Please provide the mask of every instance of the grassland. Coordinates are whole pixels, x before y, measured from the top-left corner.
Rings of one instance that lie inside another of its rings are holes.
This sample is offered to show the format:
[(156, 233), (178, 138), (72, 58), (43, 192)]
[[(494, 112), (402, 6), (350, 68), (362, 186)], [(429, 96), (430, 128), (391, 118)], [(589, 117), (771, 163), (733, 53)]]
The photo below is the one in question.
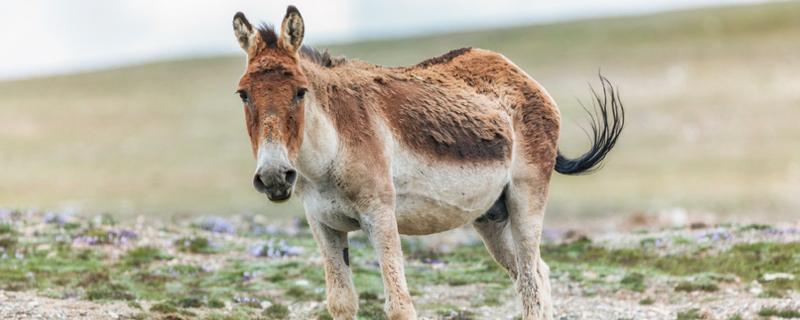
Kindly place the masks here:
[[(74, 318), (82, 312), (81, 318), (161, 319), (330, 319), (324, 306), (324, 277), (320, 258), (306, 225), (300, 222), (275, 224), (267, 216), (200, 217), (175, 223), (158, 219), (144, 219), (134, 222), (119, 222), (109, 216), (85, 217), (2, 210), (0, 217), (0, 316), (4, 318)], [(800, 287), (800, 229), (755, 225), (721, 225), (707, 228), (642, 232), (620, 238), (573, 236), (565, 233), (548, 235), (542, 252), (551, 269), (557, 318), (561, 319), (709, 319), (755, 318), (759, 316), (796, 317), (800, 309), (797, 298)], [(406, 274), (416, 307), (427, 319), (510, 319), (520, 314), (512, 283), (473, 236), (451, 250), (440, 250), (436, 239), (405, 238)], [(382, 306), (385, 298), (376, 257), (363, 233), (350, 236), (351, 264), (360, 301), (359, 319), (383, 319)]]
[[(612, 214), (655, 211), (679, 207), (695, 212), (712, 212), (730, 219), (764, 219), (782, 221), (800, 218), (800, 128), (796, 123), (800, 112), (800, 18), (800, 2), (780, 2), (757, 5), (594, 20), (334, 45), (332, 52), (386, 65), (409, 64), (465, 45), (501, 51), (542, 83), (559, 102), (563, 114), (562, 147), (570, 155), (584, 149), (586, 141), (578, 125), (586, 122), (576, 99), (589, 100), (587, 83), (595, 83), (598, 69), (620, 87), (628, 113), (628, 127), (602, 172), (586, 177), (554, 177), (548, 218), (569, 223), (587, 216), (602, 217)], [(274, 207), (253, 191), (249, 183), (253, 165), (244, 128), (241, 107), (232, 90), (242, 70), (243, 57), (235, 56), (161, 62), (106, 71), (0, 83), (0, 204), (6, 207), (73, 208), (88, 212), (108, 211), (121, 214), (151, 214), (179, 216), (199, 212), (226, 214), (245, 212), (270, 213), (274, 217), (296, 215), (299, 206)], [(308, 33), (314, 32), (314, 22), (308, 21)]]

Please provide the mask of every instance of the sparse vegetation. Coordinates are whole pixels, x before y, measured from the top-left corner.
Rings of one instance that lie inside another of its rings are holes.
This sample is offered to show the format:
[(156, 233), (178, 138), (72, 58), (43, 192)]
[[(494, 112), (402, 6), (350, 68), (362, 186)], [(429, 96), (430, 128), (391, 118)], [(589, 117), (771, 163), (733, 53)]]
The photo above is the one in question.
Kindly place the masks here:
[(711, 292), (718, 291), (719, 287), (714, 283), (709, 282), (705, 281), (696, 282), (688, 281), (682, 281), (675, 287), (675, 291), (691, 292), (696, 291), (702, 291)]
[(159, 248), (151, 246), (145, 246), (141, 247), (138, 247), (128, 251), (126, 255), (123, 259), (124, 262), (130, 265), (135, 267), (139, 267), (154, 261), (166, 259), (169, 258), (164, 254), (163, 254)]
[(800, 311), (792, 309), (779, 309), (771, 307), (766, 307), (761, 309), (758, 313), (759, 316), (766, 317), (775, 317), (791, 319), (794, 318), (800, 318)]
[(95, 283), (88, 288), (86, 295), (89, 300), (131, 300), (135, 299), (135, 296), (129, 292), (129, 288), (123, 284), (111, 281), (107, 282)]
[(152, 305), (149, 310), (152, 312), (163, 313), (174, 313), (178, 311), (178, 310), (177, 306), (170, 302), (163, 302)]
[(0, 235), (11, 235), (15, 234), (15, 231), (12, 225), (0, 223)]
[[(633, 267), (656, 271), (677, 276), (686, 276), (705, 273), (734, 274), (747, 281), (757, 280), (763, 272), (783, 272), (791, 274), (800, 274), (800, 264), (796, 263), (800, 247), (800, 243), (755, 243), (737, 244), (730, 249), (715, 255), (708, 255), (702, 250), (675, 255), (662, 256), (638, 249), (609, 249), (594, 245), (588, 240), (579, 240), (571, 243), (547, 246), (543, 252), (546, 260), (566, 263), (579, 264), (589, 261), (593, 264), (599, 264), (622, 267)], [(713, 280), (701, 280), (705, 283), (682, 283), (679, 290), (695, 290), (714, 291), (719, 287), (715, 284), (709, 282)], [(800, 289), (800, 281), (796, 278), (790, 281), (777, 281), (765, 284), (766, 287), (779, 286), (786, 288)]]
[(626, 275), (620, 282), (622, 286), (628, 289), (639, 292), (643, 292), (647, 289), (644, 281), (645, 277), (642, 273), (634, 272)]
[[(500, 51), (536, 78), (559, 103), (563, 118), (561, 147), (568, 155), (584, 149), (583, 132), (573, 125), (585, 116), (574, 98), (587, 99), (586, 84), (599, 68), (620, 86), (629, 116), (625, 134), (602, 172), (580, 180), (554, 176), (548, 218), (573, 217), (578, 214), (599, 215), (648, 209), (669, 210), (677, 204), (690, 210), (710, 211), (750, 217), (754, 209), (773, 218), (800, 211), (794, 197), (800, 190), (787, 176), (800, 153), (794, 146), (800, 129), (795, 125), (797, 92), (784, 88), (787, 83), (798, 83), (798, 75), (787, 71), (798, 62), (800, 23), (797, 18), (800, 6), (795, 1), (667, 13), (641, 17), (622, 17), (399, 39), (376, 40), (328, 46), (333, 53), (386, 65), (412, 64), (459, 47), (470, 46)], [(58, 208), (64, 199), (78, 199), (89, 211), (125, 212), (128, 216), (182, 212), (256, 212), (280, 219), (300, 215), (299, 201), (282, 206), (266, 206), (263, 197), (255, 197), (246, 171), (252, 164), (249, 143), (244, 134), (239, 102), (229, 92), (242, 73), (243, 54), (162, 62), (97, 72), (0, 83), (0, 127), (6, 129), (0, 140), (0, 167), (14, 169), (1, 171), (0, 203), (40, 208)], [(743, 83), (759, 91), (722, 95)], [(108, 122), (110, 118), (137, 120)], [(43, 177), (59, 177), (60, 184)], [(108, 183), (110, 177), (126, 183)]]
[(286, 319), (289, 315), (289, 308), (279, 303), (275, 303), (270, 306), (264, 310), (264, 315), (269, 319), (279, 320), (280, 319)]
[(215, 250), (212, 246), (210, 241), (204, 237), (200, 237), (195, 236), (191, 237), (186, 237), (175, 240), (174, 245), (181, 251), (192, 253), (204, 254), (208, 254), (215, 253)]
[(695, 309), (686, 310), (681, 312), (678, 312), (676, 319), (679, 320), (697, 320), (701, 319), (700, 310), (695, 308)]
[(385, 319), (382, 303), (375, 301), (371, 301), (373, 302), (368, 302), (360, 306), (359, 313), (359, 317), (364, 319), (375, 320)]
[(444, 308), (437, 311), (437, 313), (441, 319), (454, 320), (470, 320), (477, 319), (474, 313), (468, 310), (460, 309), (456, 309)]
[[(4, 290), (36, 290), (50, 297), (74, 296), (91, 301), (124, 301), (142, 317), (152, 313), (190, 318), (200, 310), (210, 319), (268, 317), (279, 319), (283, 313), (282, 305), (324, 302), (324, 273), (320, 265), (309, 263), (317, 253), (310, 235), (303, 229), (295, 236), (281, 235), (287, 246), (301, 247), (297, 256), (252, 254), (250, 245), (228, 245), (226, 250), (212, 250), (211, 238), (198, 236), (195, 229), (173, 227), (168, 231), (158, 231), (159, 240), (135, 238), (125, 243), (94, 244), (83, 241), (84, 229), (65, 230), (60, 224), (47, 224), (30, 237), (18, 238), (4, 254), (14, 256), (0, 260), (0, 288)], [(657, 296), (674, 287), (675, 295), (718, 294), (720, 285), (739, 286), (755, 283), (767, 294), (772, 290), (790, 294), (798, 289), (796, 277), (800, 271), (796, 263), (800, 249), (795, 242), (758, 242), (733, 244), (726, 250), (711, 251), (705, 246), (679, 244), (681, 251), (664, 254), (662, 246), (636, 244), (613, 248), (584, 236), (577, 240), (548, 243), (541, 250), (550, 266), (554, 283), (568, 282), (580, 289), (582, 297), (602, 296), (622, 289), (635, 296), (634, 306), (654, 305)], [(461, 245), (446, 253), (431, 250), (413, 241), (403, 241), (408, 255), (406, 273), (413, 297), (427, 296), (430, 286), (474, 293), (458, 299), (461, 304), (427, 303), (419, 307), (447, 319), (476, 319), (484, 317), (473, 312), (487, 308), (505, 308), (507, 300), (515, 297), (513, 284), (504, 270), (496, 265), (481, 243)], [(379, 270), (374, 261), (374, 253), (361, 236), (351, 239), (351, 266), (360, 301), (359, 317), (363, 319), (381, 319), (383, 315), (383, 287)], [(225, 234), (236, 243), (247, 242), (262, 246), (261, 236)], [(752, 231), (732, 226), (730, 240)], [(313, 317), (325, 319), (330, 317), (320, 306), (313, 310)], [(681, 309), (683, 318), (690, 319), (694, 311)], [(659, 296), (658, 300), (667, 306), (670, 300)], [(762, 312), (791, 313), (783, 309)], [(15, 228), (14, 234), (30, 233)], [(79, 218), (74, 218), (76, 223), (87, 224)], [(58, 245), (42, 245), (56, 240)], [(679, 237), (686, 237), (681, 231), (676, 231)]]

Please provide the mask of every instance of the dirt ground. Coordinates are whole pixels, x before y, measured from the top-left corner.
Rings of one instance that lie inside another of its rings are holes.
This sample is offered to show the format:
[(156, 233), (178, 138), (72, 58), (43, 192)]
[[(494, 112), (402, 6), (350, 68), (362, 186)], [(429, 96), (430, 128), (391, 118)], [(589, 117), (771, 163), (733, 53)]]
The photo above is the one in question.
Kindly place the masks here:
[[(310, 236), (301, 221), (272, 225), (263, 217), (242, 216), (233, 218), (204, 217), (182, 221), (161, 221), (151, 218), (119, 223), (102, 216), (90, 218), (51, 212), (19, 212), (5, 210), (0, 219), (0, 319), (326, 319), (320, 260)], [(700, 223), (680, 227), (648, 224), (645, 229), (626, 225), (615, 232), (585, 232), (568, 229), (545, 229), (543, 254), (551, 269), (552, 292), (556, 319), (747, 319), (800, 316), (798, 285), (800, 229), (795, 225), (708, 225)], [(423, 319), (518, 319), (520, 306), (511, 283), (488, 257), (470, 229), (461, 229), (420, 240), (406, 239), (407, 273), (418, 312)], [(382, 294), (374, 256), (361, 235), (350, 237), (356, 286), (361, 295), (360, 319), (381, 319)], [(681, 271), (682, 265), (669, 266), (670, 259), (690, 256), (685, 264), (697, 263), (698, 268)], [(151, 248), (150, 255), (133, 253), (142, 248)], [(641, 224), (641, 216), (629, 220)], [(730, 256), (735, 251), (743, 256)]]
[[(553, 294), (557, 319), (675, 319), (678, 313), (688, 310), (697, 309), (701, 319), (729, 319), (735, 315), (741, 315), (745, 319), (754, 319), (764, 306), (771, 306), (780, 309), (800, 310), (800, 295), (795, 294), (784, 298), (760, 298), (747, 289), (747, 284), (736, 284), (727, 287), (720, 292), (687, 295), (675, 294), (670, 286), (658, 286), (649, 294), (599, 292), (594, 296), (585, 296), (581, 289), (573, 283), (553, 279)], [(132, 319), (141, 317), (141, 311), (122, 302), (94, 302), (76, 299), (55, 299), (40, 296), (33, 292), (18, 292), (0, 291), (0, 318), (5, 319)], [(456, 289), (446, 286), (431, 286), (425, 288), (426, 295), (416, 297), (416, 301), (445, 300), (472, 311), (472, 315), (466, 316), (456, 312), (444, 315), (433, 314), (430, 310), (419, 310), (422, 319), (515, 319), (519, 311), (519, 303), (510, 291), (503, 294), (504, 303), (500, 306), (471, 308), (468, 303), (471, 297), (481, 294), (482, 285), (465, 285)], [(321, 302), (305, 302), (289, 306), (296, 314), (289, 319), (310, 319), (310, 311), (318, 307)], [(646, 297), (656, 297), (657, 301), (651, 305), (643, 305), (639, 302)], [(150, 315), (144, 317), (165, 318), (169, 315)]]

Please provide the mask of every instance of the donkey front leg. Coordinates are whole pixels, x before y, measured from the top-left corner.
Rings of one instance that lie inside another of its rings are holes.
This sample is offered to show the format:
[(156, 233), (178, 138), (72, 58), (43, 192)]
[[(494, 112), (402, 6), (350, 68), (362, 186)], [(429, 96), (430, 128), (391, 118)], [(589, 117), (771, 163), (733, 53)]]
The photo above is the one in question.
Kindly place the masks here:
[(515, 178), (510, 187), (508, 197), (509, 224), (514, 242), (517, 268), (517, 273), (516, 285), (518, 293), (521, 297), (523, 309), (522, 319), (527, 320), (553, 319), (553, 313), (549, 277), (549, 268), (541, 258), (540, 249), (540, 242), (543, 225), (544, 212), (547, 195), (549, 177), (543, 178), (526, 177), (522, 178)]
[(381, 270), (386, 300), (384, 309), (389, 320), (404, 320), (417, 318), (411, 297), (408, 291), (404, 271), (404, 261), (398, 229), (393, 209), (386, 209), (375, 210), (370, 213), (362, 214), (361, 223), (362, 228), (369, 238), (377, 254)]
[(326, 283), (327, 304), (327, 308), (331, 316), (337, 320), (355, 320), (358, 309), (358, 297), (353, 285), (349, 263), (348, 240), (346, 232), (335, 230), (321, 223), (311, 216), (307, 215), (308, 222), (321, 253), (323, 257)]

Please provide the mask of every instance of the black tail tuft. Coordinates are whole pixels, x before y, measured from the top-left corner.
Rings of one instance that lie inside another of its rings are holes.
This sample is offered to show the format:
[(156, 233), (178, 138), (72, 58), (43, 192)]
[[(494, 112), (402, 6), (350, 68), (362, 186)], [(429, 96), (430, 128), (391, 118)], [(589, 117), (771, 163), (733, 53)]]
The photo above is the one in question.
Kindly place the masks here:
[(591, 119), (591, 134), (592, 142), (591, 147), (587, 152), (575, 159), (569, 159), (563, 156), (559, 150), (555, 165), (555, 169), (558, 173), (571, 175), (590, 173), (599, 168), (602, 161), (610, 150), (614, 147), (623, 129), (625, 117), (622, 103), (619, 97), (619, 91), (614, 88), (608, 79), (601, 75), (598, 75), (601, 81), (603, 92), (602, 98), (592, 87), (594, 113), (585, 108)]

